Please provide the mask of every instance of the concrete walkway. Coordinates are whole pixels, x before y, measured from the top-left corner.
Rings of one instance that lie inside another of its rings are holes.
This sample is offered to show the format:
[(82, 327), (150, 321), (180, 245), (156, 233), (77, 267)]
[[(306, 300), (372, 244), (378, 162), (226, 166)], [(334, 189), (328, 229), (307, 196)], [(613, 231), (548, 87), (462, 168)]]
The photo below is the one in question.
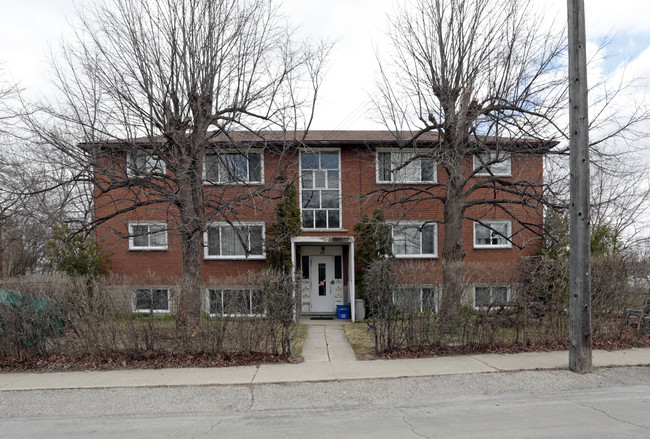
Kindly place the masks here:
[(308, 333), (303, 348), (302, 354), (305, 363), (317, 363), (347, 361), (355, 361), (356, 359), (354, 352), (350, 346), (344, 332), (343, 323), (336, 321), (307, 321), (301, 322), (308, 326)]

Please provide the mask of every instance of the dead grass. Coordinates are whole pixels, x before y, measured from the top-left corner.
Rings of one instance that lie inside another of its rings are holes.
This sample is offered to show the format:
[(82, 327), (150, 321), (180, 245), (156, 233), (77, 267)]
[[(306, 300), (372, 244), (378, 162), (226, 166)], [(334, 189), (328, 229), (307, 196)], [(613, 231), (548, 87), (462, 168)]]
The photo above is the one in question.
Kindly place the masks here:
[[(346, 336), (358, 360), (372, 360), (382, 358), (386, 359), (397, 358), (417, 358), (456, 355), (467, 355), (477, 353), (500, 353), (541, 352), (568, 349), (568, 340), (542, 337), (531, 340), (525, 344), (518, 342), (512, 337), (503, 336), (490, 344), (485, 345), (479, 344), (466, 345), (458, 344), (449, 344), (426, 346), (416, 346), (409, 348), (402, 348), (376, 356), (374, 349), (374, 338), (366, 323), (349, 323), (344, 326)], [(650, 347), (650, 335), (642, 336), (640, 330), (634, 327), (626, 327), (619, 336), (601, 337), (594, 338), (593, 349), (612, 351), (633, 348), (645, 348)]]
[(302, 355), (303, 348), (307, 337), (308, 328), (307, 325), (300, 324), (295, 327), (292, 339), (292, 356), (297, 357)]
[(374, 352), (374, 341), (372, 333), (368, 329), (367, 323), (358, 322), (356, 323), (347, 323), (344, 327), (345, 334), (358, 360), (369, 360), (377, 358)]

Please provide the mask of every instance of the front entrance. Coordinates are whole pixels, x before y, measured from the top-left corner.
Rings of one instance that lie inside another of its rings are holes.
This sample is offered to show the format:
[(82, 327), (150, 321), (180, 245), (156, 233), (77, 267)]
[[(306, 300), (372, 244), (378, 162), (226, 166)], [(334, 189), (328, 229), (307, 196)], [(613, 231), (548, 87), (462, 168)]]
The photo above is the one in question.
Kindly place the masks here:
[[(337, 313), (337, 306), (354, 303), (354, 237), (297, 237), (292, 239), (292, 260), (299, 269), (301, 274), (300, 289), (295, 293), (299, 294), (299, 301), (302, 314), (311, 315), (323, 314), (332, 315)], [(354, 320), (354, 308), (351, 308), (351, 316)]]
[(310, 293), (311, 312), (318, 313), (329, 313), (335, 311), (334, 298), (334, 256), (311, 256), (310, 269), (311, 289)]

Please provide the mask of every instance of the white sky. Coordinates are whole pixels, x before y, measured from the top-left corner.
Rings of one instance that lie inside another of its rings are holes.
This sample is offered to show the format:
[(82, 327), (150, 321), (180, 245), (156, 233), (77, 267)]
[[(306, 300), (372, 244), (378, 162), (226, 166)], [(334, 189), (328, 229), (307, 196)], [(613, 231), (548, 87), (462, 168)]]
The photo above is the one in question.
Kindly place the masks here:
[[(312, 129), (382, 129), (371, 120), (367, 97), (373, 90), (376, 67), (374, 47), (382, 47), (383, 31), (386, 25), (386, 16), (397, 4), (397, 0), (285, 0), (285, 12), (296, 25), (301, 25), (301, 34), (338, 41), (330, 57), (329, 67)], [(74, 0), (0, 0), (0, 62), (4, 62), (6, 78), (19, 81), (23, 87), (47, 92), (46, 80), (48, 68), (47, 59), (50, 47), (56, 47), (63, 33), (71, 33), (67, 22), (75, 16)], [(646, 0), (586, 0), (587, 38), (595, 42), (608, 35), (613, 39), (607, 54), (612, 56), (600, 66), (606, 72), (615, 72), (619, 63), (626, 61), (632, 62), (626, 73), (650, 78), (650, 2)], [(566, 21), (566, 0), (538, 0), (550, 16), (555, 16), (560, 25)]]

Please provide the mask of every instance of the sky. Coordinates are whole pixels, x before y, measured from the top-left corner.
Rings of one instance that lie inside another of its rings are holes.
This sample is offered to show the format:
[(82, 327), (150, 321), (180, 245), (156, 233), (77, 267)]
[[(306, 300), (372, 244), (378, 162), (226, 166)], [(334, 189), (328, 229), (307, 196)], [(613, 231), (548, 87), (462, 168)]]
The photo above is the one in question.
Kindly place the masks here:
[[(384, 34), (388, 16), (399, 3), (395, 0), (285, 0), (284, 11), (293, 25), (300, 26), (299, 35), (314, 38), (325, 38), (336, 42), (329, 60), (327, 73), (316, 112), (313, 129), (382, 129), (373, 119), (368, 97), (374, 92), (377, 69), (375, 50), (385, 48)], [(75, 16), (75, 2), (71, 0), (0, 0), (0, 62), (4, 62), (4, 78), (19, 82), (27, 90), (38, 90), (47, 96), (48, 90), (48, 57), (51, 49), (56, 50), (60, 39), (71, 36), (72, 30), (69, 24)], [(587, 37), (593, 49), (604, 38), (612, 39), (597, 67), (604, 75), (616, 75), (623, 63), (628, 63), (625, 74), (650, 79), (650, 2), (643, 0), (586, 0)], [(566, 0), (539, 0), (547, 16), (562, 26), (566, 21)]]

